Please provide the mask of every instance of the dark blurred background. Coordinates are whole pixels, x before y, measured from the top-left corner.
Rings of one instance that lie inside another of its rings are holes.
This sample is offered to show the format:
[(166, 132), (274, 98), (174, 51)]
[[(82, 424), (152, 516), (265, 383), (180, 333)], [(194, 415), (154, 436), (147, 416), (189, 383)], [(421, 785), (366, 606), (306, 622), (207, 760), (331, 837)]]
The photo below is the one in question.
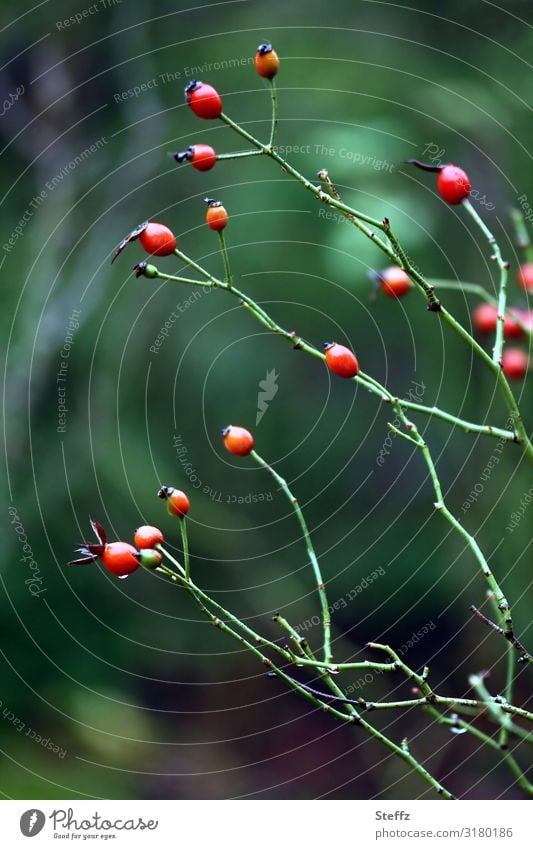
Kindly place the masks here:
[[(183, 250), (222, 275), (217, 239), (204, 225), (204, 196), (220, 198), (231, 213), (227, 236), (236, 284), (267, 306), (278, 321), (317, 344), (330, 338), (353, 345), (363, 368), (400, 394), (421, 393), (424, 401), (473, 419), (503, 426), (507, 417), (488, 373), (412, 292), (402, 303), (374, 297), (368, 270), (385, 265), (378, 250), (346, 222), (327, 217), (311, 196), (272, 164), (259, 158), (222, 162), (207, 174), (176, 165), (167, 153), (201, 141), (227, 152), (244, 146), (222, 123), (199, 121), (184, 104), (183, 87), (194, 76), (217, 85), (229, 114), (264, 139), (269, 131), (269, 95), (250, 62), (258, 42), (271, 39), (281, 57), (279, 145), (300, 148), (288, 158), (309, 177), (326, 166), (349, 202), (377, 217), (389, 216), (410, 255), (429, 277), (478, 282), (494, 292), (497, 280), (487, 245), (458, 208), (446, 207), (434, 193), (435, 178), (401, 164), (430, 150), (465, 167), (473, 181), (476, 208), (494, 229), (512, 266), (510, 302), (522, 302), (513, 274), (521, 257), (514, 245), (508, 210), (522, 194), (533, 198), (531, 159), (531, 3), (511, 0), (504, 10), (481, 0), (413, 5), (373, 2), (231, 2), (187, 5), (163, 1), (45, 2), (36, 7), (2, 0), (2, 187), (1, 317), (4, 346), (5, 525), (0, 618), (2, 793), (13, 798), (311, 798), (428, 798), (432, 792), (398, 760), (356, 730), (338, 726), (270, 678), (256, 660), (206, 623), (185, 593), (144, 572), (119, 582), (99, 567), (63, 568), (77, 543), (90, 535), (89, 514), (105, 525), (111, 538), (128, 538), (141, 522), (159, 523), (179, 553), (177, 527), (154, 494), (162, 483), (186, 489), (192, 500), (189, 529), (195, 579), (265, 635), (281, 638), (270, 617), (279, 609), (319, 648), (318, 604), (295, 518), (266, 473), (224, 452), (218, 430), (230, 421), (254, 429), (258, 450), (290, 481), (306, 512), (333, 605), (336, 659), (362, 659), (367, 640), (390, 641), (417, 668), (429, 662), (435, 687), (450, 696), (468, 693), (468, 674), (490, 669), (490, 691), (500, 692), (506, 675), (502, 641), (469, 616), (468, 605), (484, 603), (486, 586), (459, 537), (432, 510), (434, 495), (421, 459), (397, 438), (379, 465), (391, 411), (353, 384), (331, 379), (321, 365), (270, 335), (228, 296), (133, 277), (131, 266), (145, 256), (136, 242), (111, 266), (111, 254), (122, 236), (147, 217), (171, 225)], [(478, 540), (515, 607), (516, 631), (531, 641), (531, 519), (527, 512), (513, 532), (505, 530), (532, 480), (519, 449), (417, 417), (434, 452), (449, 505)], [(458, 796), (520, 798), (510, 773), (469, 735), (458, 737), (413, 711), (373, 715), (372, 720), (398, 741), (408, 736), (412, 749)], [(370, 681), (346, 673), (338, 682), (356, 698), (408, 697), (410, 687), (383, 674)], [(256, 427), (259, 385), (273, 369), (277, 392)], [(447, 291), (444, 301), (468, 324), (473, 298)], [(528, 706), (528, 672), (519, 674), (515, 699)], [(531, 385), (514, 384), (531, 423)], [(172, 313), (178, 316), (159, 348), (154, 341)], [(181, 263), (166, 258), (157, 265), (176, 274)]]

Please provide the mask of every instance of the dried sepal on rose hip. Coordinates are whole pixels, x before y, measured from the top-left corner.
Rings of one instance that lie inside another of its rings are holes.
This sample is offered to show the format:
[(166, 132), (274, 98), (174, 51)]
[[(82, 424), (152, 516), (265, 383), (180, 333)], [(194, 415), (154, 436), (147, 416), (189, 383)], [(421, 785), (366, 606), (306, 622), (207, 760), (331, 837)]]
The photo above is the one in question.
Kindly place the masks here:
[(165, 225), (155, 222), (145, 221), (132, 230), (120, 243), (115, 252), (112, 258), (112, 264), (129, 243), (138, 240), (146, 252), (155, 256), (166, 256), (172, 254), (176, 247), (176, 238), (172, 231)]
[(280, 66), (280, 61), (276, 52), (273, 48), (271, 42), (264, 42), (258, 46), (257, 50), (254, 57), (254, 63), (255, 69), (259, 76), (271, 80), (278, 73)]
[(211, 146), (204, 144), (196, 144), (188, 147), (185, 151), (177, 152), (172, 154), (176, 162), (180, 163), (188, 162), (195, 168), (200, 171), (207, 171), (214, 167), (218, 158), (215, 151)]
[(226, 449), (231, 453), (237, 456), (246, 456), (254, 449), (254, 438), (248, 430), (240, 426), (229, 425), (224, 428), (221, 431)]
[(70, 561), (67, 565), (81, 565), (95, 562), (100, 558), (105, 568), (117, 577), (125, 577), (140, 567), (139, 551), (133, 546), (123, 541), (108, 543), (106, 533), (102, 526), (97, 521), (90, 519), (91, 525), (98, 542), (96, 544), (84, 542), (77, 550), (83, 557)]
[(221, 116), (222, 110), (222, 100), (215, 88), (210, 85), (197, 80), (193, 80), (185, 87), (185, 93), (188, 104), (196, 116), (203, 119), (215, 119)]
[(227, 226), (229, 219), (229, 215), (221, 202), (210, 198), (205, 198), (205, 202), (207, 203), (206, 222), (209, 228), (215, 231), (221, 231)]
[(471, 183), (469, 178), (465, 171), (454, 164), (438, 165), (421, 162), (415, 159), (409, 159), (407, 162), (423, 170), (437, 173), (437, 190), (440, 195), (448, 204), (453, 205), (459, 204), (468, 198), (471, 190)]
[(190, 502), (188, 496), (182, 491), (173, 487), (162, 486), (157, 493), (158, 497), (166, 501), (167, 510), (169, 514), (181, 517), (185, 516), (188, 512), (190, 508)]
[(133, 269), (136, 278), (143, 276), (147, 278), (156, 278), (158, 275), (158, 269), (154, 265), (150, 264), (146, 261), (142, 261), (133, 265)]
[(330, 371), (343, 378), (352, 378), (358, 374), (359, 368), (359, 364), (355, 355), (349, 348), (334, 342), (326, 342), (324, 345), (326, 363)]

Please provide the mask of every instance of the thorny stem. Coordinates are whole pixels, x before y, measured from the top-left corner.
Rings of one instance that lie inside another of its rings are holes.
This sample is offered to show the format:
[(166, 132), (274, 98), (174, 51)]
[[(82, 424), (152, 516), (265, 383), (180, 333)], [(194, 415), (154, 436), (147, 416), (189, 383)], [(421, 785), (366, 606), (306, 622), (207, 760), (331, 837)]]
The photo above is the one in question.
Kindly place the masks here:
[(497, 262), (500, 274), (498, 302), (498, 313), (496, 331), (492, 359), (494, 363), (500, 366), (504, 340), (504, 322), (506, 309), (507, 295), (507, 279), (509, 263), (502, 258), (501, 251), (495, 237), (483, 221), (468, 199), (465, 199), (462, 204), (486, 238), (493, 253), (491, 258)]
[(318, 561), (304, 516), (297, 499), (291, 491), (286, 480), (269, 465), (256, 451), (252, 450), (249, 454), (257, 464), (269, 472), (278, 484), (288, 499), (298, 519), (309, 559), (312, 566), (317, 586), (322, 612), (324, 661), (327, 665), (332, 661), (331, 641), (331, 624), (328, 600), (325, 586)]
[[(444, 799), (453, 799), (452, 794), (438, 781), (427, 770), (409, 751), (396, 744), (368, 722), (360, 717), (353, 705), (347, 704), (348, 714), (336, 709), (315, 695), (310, 688), (304, 686), (283, 671), (252, 643), (227, 624), (212, 613), (208, 606), (214, 603), (209, 597), (181, 575), (175, 573), (164, 567), (158, 567), (157, 571), (161, 572), (190, 591), (197, 605), (217, 628), (231, 636), (244, 646), (266, 666), (268, 670), (282, 680), (292, 689), (323, 711), (346, 723), (357, 724), (405, 762)], [(324, 679), (337, 696), (343, 696), (342, 692), (327, 674)], [(244, 624), (226, 610), (225, 614), (234, 623), (240, 627)], [(170, 557), (171, 562), (177, 562)]]
[[(339, 193), (329, 194), (311, 182), (280, 156), (278, 152), (265, 145), (224, 113), (219, 118), (260, 151), (275, 160), (283, 170), (297, 180), (319, 200), (338, 209), (373, 241), (396, 263), (400, 265), (424, 294), (430, 311), (435, 312), (466, 342), (494, 374), (512, 419), (517, 435), (516, 441), (523, 445), (528, 457), (533, 461), (533, 444), (524, 425), (512, 391), (498, 361), (493, 360), (462, 325), (444, 308), (435, 294), (433, 288), (409, 258), (392, 230), (387, 217), (380, 221), (352, 208), (340, 200)], [(377, 237), (374, 231), (364, 227), (362, 221), (383, 232), (388, 238), (390, 246), (383, 240)], [(500, 287), (500, 300), (505, 304), (505, 281)], [(477, 213), (464, 202), (465, 208), (478, 219)], [(479, 219), (480, 225), (484, 228), (483, 222)], [(506, 312), (503, 308), (502, 315)]]

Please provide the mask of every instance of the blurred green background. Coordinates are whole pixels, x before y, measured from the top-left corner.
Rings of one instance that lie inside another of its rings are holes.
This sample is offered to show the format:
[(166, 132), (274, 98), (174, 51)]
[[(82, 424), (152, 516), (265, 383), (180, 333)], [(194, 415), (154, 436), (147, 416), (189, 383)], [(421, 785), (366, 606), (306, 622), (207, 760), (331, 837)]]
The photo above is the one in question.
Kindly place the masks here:
[[(48, 1), (35, 9), (7, 0), (2, 4), (2, 281), (4, 357), (5, 489), (1, 632), (1, 793), (13, 798), (374, 798), (427, 798), (433, 794), (398, 761), (354, 729), (340, 728), (268, 677), (254, 659), (204, 622), (188, 597), (145, 572), (119, 582), (99, 567), (63, 568), (75, 545), (90, 535), (89, 514), (105, 525), (111, 538), (126, 538), (143, 522), (159, 523), (179, 551), (176, 525), (154, 494), (162, 483), (184, 488), (192, 499), (189, 528), (196, 581), (265, 634), (281, 638), (270, 616), (279, 609), (296, 625), (317, 616), (318, 605), (295, 519), (265, 473), (223, 451), (218, 429), (230, 421), (254, 429), (258, 451), (287, 477), (304, 507), (335, 610), (335, 656), (360, 659), (368, 639), (403, 645), (421, 628), (428, 632), (408, 650), (407, 661), (418, 668), (428, 661), (436, 689), (453, 695), (468, 693), (468, 674), (490, 669), (489, 688), (501, 691), (505, 672), (501, 641), (469, 616), (468, 605), (484, 603), (485, 586), (459, 538), (432, 511), (433, 493), (421, 460), (396, 438), (383, 465), (377, 463), (391, 412), (352, 384), (330, 379), (324, 368), (265, 332), (235, 301), (219, 292), (190, 299), (192, 289), (133, 277), (130, 267), (144, 256), (137, 242), (110, 266), (114, 246), (140, 221), (149, 218), (171, 225), (183, 250), (221, 275), (217, 238), (204, 226), (204, 196), (222, 199), (232, 218), (226, 234), (236, 283), (268, 307), (276, 319), (316, 344), (331, 338), (353, 345), (363, 368), (401, 395), (423, 385), (423, 399), (464, 416), (503, 426), (506, 416), (489, 375), (414, 293), (400, 303), (373, 296), (368, 270), (384, 266), (382, 255), (347, 223), (326, 217), (315, 201), (268, 160), (223, 161), (207, 174), (176, 165), (167, 153), (201, 141), (227, 152), (243, 146), (220, 122), (199, 122), (184, 105), (183, 87), (194, 75), (217, 86), (230, 115), (264, 138), (269, 128), (269, 94), (249, 63), (258, 43), (271, 38), (281, 57), (279, 145), (300, 147), (289, 159), (310, 178), (326, 166), (349, 202), (377, 217), (389, 216), (409, 253), (428, 276), (479, 282), (494, 292), (497, 277), (486, 245), (459, 209), (446, 207), (434, 193), (434, 178), (401, 164), (429, 147), (467, 170), (478, 193), (476, 207), (494, 229), (512, 266), (511, 302), (521, 303), (509, 211), (522, 193), (533, 199), (531, 159), (531, 3), (517, 0), (502, 10), (479, 0), (412, 6), (374, 2), (226, 2), (213, 5), (124, 0), (93, 5)], [(449, 505), (475, 535), (514, 605), (517, 631), (531, 641), (531, 517), (527, 513), (512, 534), (505, 528), (532, 481), (519, 450), (418, 417), (434, 452)], [(408, 736), (412, 749), (456, 794), (470, 798), (521, 797), (496, 755), (412, 712), (372, 717), (398, 741)], [(338, 681), (358, 698), (406, 697), (410, 688), (384, 675), (362, 685), (355, 674)], [(275, 369), (278, 391), (256, 427), (259, 382)], [(461, 509), (496, 450), (499, 460), (467, 512)], [(445, 302), (466, 323), (474, 301), (449, 292)], [(516, 684), (516, 700), (528, 706), (529, 672), (523, 669)], [(149, 349), (172, 312), (179, 315), (157, 353)], [(515, 387), (531, 423), (531, 384)], [(383, 574), (361, 593), (353, 589), (378, 568)], [(162, 258), (157, 265), (176, 274), (180, 262)], [(305, 632), (317, 648), (319, 628)]]

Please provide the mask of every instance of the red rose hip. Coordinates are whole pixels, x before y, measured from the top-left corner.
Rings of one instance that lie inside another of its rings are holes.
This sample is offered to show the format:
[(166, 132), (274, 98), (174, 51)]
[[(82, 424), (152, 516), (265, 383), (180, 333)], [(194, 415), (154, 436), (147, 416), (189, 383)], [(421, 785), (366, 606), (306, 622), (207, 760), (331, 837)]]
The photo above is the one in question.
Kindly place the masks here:
[(229, 220), (229, 216), (223, 205), (218, 201), (212, 199), (206, 198), (206, 201), (208, 206), (206, 214), (206, 222), (209, 228), (215, 231), (222, 231), (227, 225)]
[(266, 42), (259, 45), (254, 58), (254, 63), (255, 69), (259, 76), (271, 80), (278, 73), (280, 66), (280, 61), (278, 56), (271, 43)]
[(352, 351), (346, 347), (337, 343), (324, 343), (326, 364), (331, 371), (342, 378), (351, 378), (358, 374), (359, 368), (358, 360)]
[(501, 363), (503, 372), (508, 379), (513, 380), (518, 380), (524, 378), (528, 371), (529, 365), (528, 355), (522, 349), (510, 347), (504, 350)]
[(448, 203), (452, 205), (459, 204), (469, 196), (471, 189), (471, 183), (465, 171), (454, 165), (450, 164), (443, 167), (439, 172), (437, 180), (437, 189), (442, 198)]
[(173, 154), (174, 158), (178, 163), (189, 162), (195, 168), (200, 171), (207, 171), (214, 167), (218, 158), (215, 151), (211, 146), (204, 144), (196, 144), (188, 147), (185, 151)]
[(388, 296), (392, 298), (398, 298), (402, 297), (409, 292), (412, 287), (410, 279), (406, 273), (398, 266), (390, 266), (377, 274), (381, 290)]
[(481, 334), (489, 334), (495, 332), (497, 325), (498, 310), (494, 305), (487, 303), (482, 303), (473, 310), (472, 317), (474, 326), (477, 332)]
[(517, 272), (517, 283), (526, 291), (533, 291), (533, 262), (526, 262), (521, 265)]
[(106, 545), (101, 556), (102, 562), (105, 568), (113, 574), (119, 577), (123, 577), (130, 574), (140, 567), (138, 551), (131, 545), (124, 542), (118, 541)]
[(245, 456), (253, 450), (254, 446), (254, 439), (251, 433), (244, 427), (230, 425), (222, 430), (225, 447), (231, 453), (238, 456)]
[(176, 238), (170, 229), (162, 224), (154, 222), (149, 222), (139, 235), (139, 239), (144, 250), (148, 253), (155, 256), (166, 256), (172, 254), (176, 247)]
[(134, 538), (134, 543), (137, 549), (152, 549), (158, 544), (162, 544), (164, 541), (164, 536), (160, 529), (153, 526), (146, 525), (140, 527), (135, 531)]
[(524, 337), (525, 333), (521, 325), (517, 322), (513, 316), (516, 315), (518, 318), (520, 314), (516, 311), (512, 311), (505, 315), (504, 324), (504, 336), (507, 338), (519, 338)]
[(188, 103), (194, 114), (203, 119), (215, 119), (221, 116), (222, 110), (222, 100), (219, 94), (211, 85), (203, 83), (200, 81), (193, 80), (186, 86), (185, 91)]
[(91, 518), (90, 522), (97, 539), (97, 543), (82, 543), (77, 550), (82, 556), (76, 560), (70, 561), (68, 565), (79, 565), (93, 563), (100, 557), (105, 568), (118, 577), (125, 577), (140, 567), (139, 552), (131, 545), (122, 541), (107, 543), (107, 537), (104, 528), (95, 520)]
[(181, 517), (185, 516), (188, 512), (190, 508), (190, 501), (186, 494), (182, 491), (171, 487), (163, 486), (158, 492), (159, 497), (166, 500), (167, 510), (169, 514)]

